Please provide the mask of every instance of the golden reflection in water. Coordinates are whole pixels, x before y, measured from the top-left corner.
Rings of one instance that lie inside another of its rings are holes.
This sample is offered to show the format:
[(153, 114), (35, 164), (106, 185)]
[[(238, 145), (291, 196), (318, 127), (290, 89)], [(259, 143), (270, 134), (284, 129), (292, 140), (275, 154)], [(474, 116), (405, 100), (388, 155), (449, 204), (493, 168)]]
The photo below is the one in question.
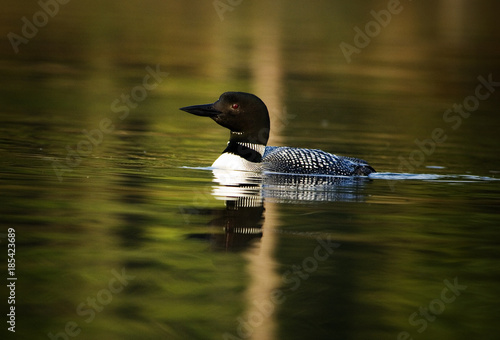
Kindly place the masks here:
[[(280, 51), (281, 32), (279, 25), (279, 20), (275, 20), (276, 13), (279, 13), (281, 6), (276, 6), (275, 10), (263, 10), (258, 12), (265, 17), (255, 23), (251, 31), (254, 48), (251, 54), (251, 62), (252, 86), (265, 102), (270, 112), (271, 122), (271, 131), (268, 145), (280, 145), (283, 141), (282, 133), (284, 126), (286, 110), (283, 109), (283, 92), (281, 87), (283, 75), (282, 59)], [(249, 250), (246, 256), (249, 262), (249, 270), (252, 280), (248, 287), (247, 294), (249, 308), (246, 315), (250, 316), (255, 313), (262, 313), (254, 302), (269, 303), (273, 291), (279, 287), (280, 281), (275, 269), (276, 262), (273, 256), (277, 241), (276, 234), (269, 230), (277, 225), (277, 213), (275, 204), (266, 203), (264, 216), (263, 235), (260, 242), (260, 246)], [(252, 335), (252, 339), (261, 340), (275, 339), (276, 321), (276, 305), (273, 309), (269, 316), (265, 316), (261, 325), (255, 329)], [(261, 38), (266, 35), (266, 39)]]
[(439, 18), (438, 31), (441, 41), (453, 44), (454, 45), (460, 45), (463, 41), (463, 37), (466, 28), (465, 24), (466, 4), (464, 0), (443, 0), (439, 2)]
[[(276, 266), (276, 262), (273, 256), (276, 245), (276, 234), (270, 231), (270, 226), (276, 226), (275, 215), (270, 213), (269, 209), (274, 210), (273, 204), (266, 204), (265, 218), (263, 228), (263, 235), (260, 242), (248, 250), (244, 257), (248, 260), (248, 268), (251, 279), (247, 290), (248, 308), (245, 319), (247, 319), (252, 315), (258, 315), (262, 316), (263, 320), (261, 324), (253, 330), (251, 339), (262, 340), (275, 339), (276, 319), (275, 315), (277, 306), (273, 305), (271, 301), (272, 292), (279, 287), (279, 277), (275, 270)], [(258, 306), (265, 304), (274, 306), (269, 316), (265, 315), (262, 310)]]
[[(282, 88), (283, 80), (283, 70), (281, 50), (281, 44), (282, 36), (279, 24), (279, 20), (276, 20), (276, 13), (279, 13), (280, 7), (278, 7), (273, 10), (263, 10), (259, 12), (264, 14), (264, 17), (255, 24), (252, 29), (252, 37), (253, 45), (251, 65), (252, 83), (255, 92), (266, 104), (270, 113), (271, 125), (271, 131), (268, 145), (283, 145), (283, 139), (282, 134), (286, 121), (284, 116), (286, 113), (283, 102), (283, 92)], [(261, 39), (264, 35), (267, 39)]]

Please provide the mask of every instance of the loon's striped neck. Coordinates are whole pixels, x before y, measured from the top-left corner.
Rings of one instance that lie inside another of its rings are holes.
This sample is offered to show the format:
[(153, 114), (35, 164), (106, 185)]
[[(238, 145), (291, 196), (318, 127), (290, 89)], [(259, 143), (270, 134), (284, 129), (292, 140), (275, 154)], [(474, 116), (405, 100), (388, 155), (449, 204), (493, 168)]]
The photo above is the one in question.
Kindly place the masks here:
[(256, 163), (260, 163), (262, 161), (262, 157), (265, 151), (266, 146), (261, 144), (240, 142), (230, 140), (226, 148), (222, 153), (228, 153), (233, 154), (239, 156), (248, 161)]

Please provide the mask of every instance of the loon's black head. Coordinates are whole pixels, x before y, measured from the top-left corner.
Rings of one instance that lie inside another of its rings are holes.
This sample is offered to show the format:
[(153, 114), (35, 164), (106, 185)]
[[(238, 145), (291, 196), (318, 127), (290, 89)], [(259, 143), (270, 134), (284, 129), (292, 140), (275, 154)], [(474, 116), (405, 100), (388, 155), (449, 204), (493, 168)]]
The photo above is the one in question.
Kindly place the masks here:
[(259, 144), (266, 145), (269, 137), (270, 124), (269, 115), (267, 108), (263, 101), (253, 94), (241, 92), (224, 92), (216, 102), (211, 104), (197, 105), (180, 108), (182, 110), (195, 115), (210, 117), (217, 123), (222, 126), (230, 129), (231, 133), (230, 141)]

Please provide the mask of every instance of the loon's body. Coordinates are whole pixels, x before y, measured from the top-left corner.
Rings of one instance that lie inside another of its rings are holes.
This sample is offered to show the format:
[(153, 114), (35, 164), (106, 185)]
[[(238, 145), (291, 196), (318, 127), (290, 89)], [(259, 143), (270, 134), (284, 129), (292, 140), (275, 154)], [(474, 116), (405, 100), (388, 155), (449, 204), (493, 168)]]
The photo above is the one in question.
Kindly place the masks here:
[(320, 150), (299, 148), (266, 146), (268, 141), (270, 124), (268, 110), (264, 103), (256, 96), (248, 93), (238, 92), (226, 92), (213, 104), (198, 105), (180, 108), (181, 110), (200, 116), (208, 116), (221, 125), (231, 130), (230, 139), (226, 148), (218, 159), (211, 166), (215, 168), (248, 171), (266, 171), (282, 173), (331, 175), (340, 176), (352, 176), (367, 175), (375, 171), (368, 163), (360, 159), (331, 154)]

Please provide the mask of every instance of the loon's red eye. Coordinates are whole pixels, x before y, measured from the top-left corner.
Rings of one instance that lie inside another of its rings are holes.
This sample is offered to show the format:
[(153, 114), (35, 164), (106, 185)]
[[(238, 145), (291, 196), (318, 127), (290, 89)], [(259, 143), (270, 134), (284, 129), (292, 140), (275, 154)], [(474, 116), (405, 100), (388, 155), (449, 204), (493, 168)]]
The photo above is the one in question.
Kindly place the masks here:
[(239, 107), (239, 105), (235, 103), (236, 104), (232, 104), (232, 108), (234, 109), (238, 109)]

